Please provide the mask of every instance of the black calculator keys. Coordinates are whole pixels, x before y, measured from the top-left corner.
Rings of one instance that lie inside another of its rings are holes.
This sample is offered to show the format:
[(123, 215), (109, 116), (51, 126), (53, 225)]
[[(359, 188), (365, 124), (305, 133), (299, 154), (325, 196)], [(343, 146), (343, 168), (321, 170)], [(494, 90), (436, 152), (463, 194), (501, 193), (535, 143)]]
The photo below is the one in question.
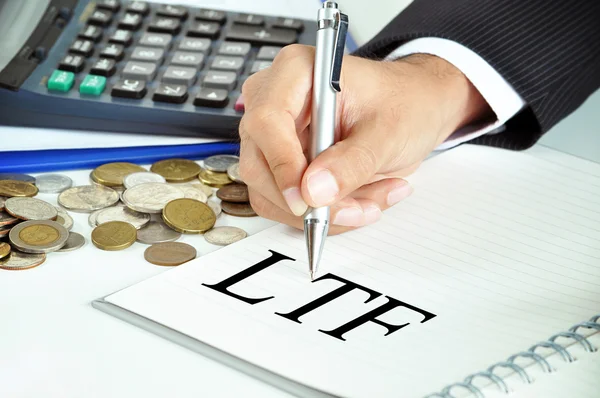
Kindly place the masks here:
[(115, 97), (137, 99), (141, 99), (146, 95), (147, 91), (146, 85), (145, 81), (141, 80), (127, 79), (123, 79), (113, 86), (111, 92), (111, 96)]
[(180, 66), (168, 66), (164, 73), (162, 78), (162, 82), (175, 84), (184, 85), (188, 87), (194, 84), (196, 80), (197, 71), (195, 68)]
[(161, 5), (156, 12), (157, 16), (158, 15), (169, 17), (177, 18), (181, 20), (185, 20), (188, 16), (188, 12), (187, 8), (182, 6), (166, 5)]
[(181, 23), (179, 19), (171, 18), (160, 17), (156, 17), (153, 21), (151, 21), (148, 27), (148, 32), (168, 33), (172, 35), (176, 35), (180, 32), (181, 28)]
[(227, 31), (226, 38), (230, 40), (252, 42), (250, 43), (261, 44), (288, 45), (297, 42), (297, 32), (291, 29), (267, 28), (235, 24)]
[(98, 0), (97, 3), (97, 8), (102, 9), (108, 10), (114, 13), (116, 13), (120, 8), (120, 1), (118, 0)]
[(240, 73), (244, 65), (244, 58), (242, 57), (219, 56), (215, 56), (211, 65), (211, 69), (216, 70), (226, 70)]
[(131, 55), (131, 60), (150, 62), (155, 63), (159, 65), (161, 64), (164, 58), (165, 51), (159, 48), (143, 47), (137, 46), (139, 47), (135, 47)]
[(250, 51), (251, 47), (250, 43), (236, 42), (229, 42), (225, 41), (220, 45), (218, 52), (221, 55), (225, 55), (238, 56), (245, 57)]
[(197, 53), (181, 51), (176, 51), (173, 56), (171, 60), (171, 64), (174, 65), (189, 66), (198, 69), (202, 67), (204, 61), (205, 55), (201, 53)]
[(103, 30), (100, 27), (92, 25), (87, 25), (78, 35), (78, 37), (84, 39), (92, 41), (98, 43), (101, 39), (103, 34)]
[(124, 56), (124, 47), (123, 45), (115, 44), (108, 44), (100, 53), (100, 57), (105, 58), (109, 58), (118, 61), (122, 60)]
[(93, 65), (90, 71), (91, 75), (97, 75), (101, 76), (108, 77), (112, 76), (116, 71), (116, 64), (114, 60), (102, 58), (96, 61)]
[(271, 26), (278, 28), (292, 29), (297, 31), (298, 32), (302, 32), (304, 28), (304, 25), (302, 21), (296, 19), (288, 18), (278, 18), (277, 21)]
[(63, 58), (59, 64), (58, 69), (69, 72), (78, 73), (82, 71), (85, 65), (85, 60), (83, 56), (77, 55), (73, 55), (69, 54)]
[(160, 33), (144, 33), (141, 37), (139, 43), (140, 45), (148, 47), (156, 47), (165, 49), (169, 47), (173, 36), (168, 34)]
[(137, 31), (141, 27), (143, 19), (142, 15), (136, 13), (126, 12), (118, 22), (118, 28), (133, 31)]
[(132, 1), (127, 5), (126, 10), (127, 11), (131, 13), (135, 13), (140, 14), (144, 16), (149, 14), (150, 8), (149, 4), (143, 1)]
[(152, 98), (156, 102), (160, 102), (175, 103), (180, 104), (186, 101), (188, 97), (187, 88), (185, 85), (181, 85), (173, 84), (163, 83), (156, 89)]
[(102, 26), (104, 27), (109, 25), (111, 23), (112, 19), (112, 13), (109, 11), (101, 9), (96, 9), (89, 18), (87, 22), (89, 23), (87, 24)]
[(110, 43), (120, 44), (124, 46), (124, 47), (128, 47), (132, 43), (133, 39), (133, 35), (130, 31), (122, 29), (117, 29), (119, 30), (114, 31), (109, 40)]
[(94, 46), (93, 42), (88, 40), (78, 39), (73, 43), (69, 49), (70, 53), (81, 55), (85, 57), (89, 57), (93, 54)]
[(265, 46), (261, 47), (258, 53), (257, 58), (259, 60), (274, 60), (277, 55), (282, 48), (280, 47), (268, 46)]
[(127, 62), (123, 71), (123, 78), (128, 79), (148, 81), (153, 80), (156, 74), (157, 68), (156, 64), (146, 62), (131, 61)]
[(211, 41), (210, 39), (202, 38), (183, 38), (179, 44), (178, 49), (180, 50), (196, 52), (206, 52), (210, 49)]
[(224, 24), (226, 20), (226, 14), (224, 11), (201, 9), (196, 13), (195, 17), (197, 20), (201, 20), (220, 23), (220, 24)]
[(203, 37), (216, 38), (221, 28), (221, 24), (210, 22), (204, 22), (192, 22), (187, 32), (187, 36), (196, 37)]
[(246, 14), (242, 13), (237, 15), (234, 20), (235, 23), (256, 26), (263, 26), (265, 22), (265, 20), (263, 16), (256, 15), (252, 14)]
[(201, 88), (198, 93), (194, 101), (194, 106), (202, 106), (207, 107), (222, 108), (226, 106), (228, 102), (228, 91), (221, 89)]
[(205, 87), (210, 88), (218, 88), (222, 89), (231, 90), (235, 87), (237, 77), (236, 73), (227, 71), (216, 71), (208, 70), (201, 84)]

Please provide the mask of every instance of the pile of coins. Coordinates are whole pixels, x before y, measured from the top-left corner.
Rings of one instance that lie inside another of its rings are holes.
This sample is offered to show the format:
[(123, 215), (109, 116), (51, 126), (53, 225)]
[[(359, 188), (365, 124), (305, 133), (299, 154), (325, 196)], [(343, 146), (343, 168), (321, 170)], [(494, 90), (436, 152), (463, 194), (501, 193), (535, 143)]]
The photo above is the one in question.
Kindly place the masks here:
[[(136, 242), (151, 245), (145, 252), (144, 258), (153, 264), (171, 266), (182, 264), (196, 257), (196, 250), (188, 244), (176, 242), (183, 234), (203, 234), (207, 242), (218, 245), (227, 245), (245, 238), (248, 233), (237, 227), (213, 227), (222, 211), (233, 216), (247, 217), (256, 215), (249, 203), (247, 188), (239, 176), (239, 158), (231, 155), (217, 155), (204, 160), (204, 167), (200, 167), (196, 162), (184, 159), (166, 159), (153, 164), (149, 171), (138, 165), (122, 162), (105, 164), (94, 169), (90, 175), (91, 185), (74, 186), (68, 177), (56, 174), (44, 175), (37, 178), (26, 175), (0, 175), (0, 239), (8, 238), (8, 243), (0, 242), (0, 268), (14, 270), (31, 268), (44, 263), (47, 253), (75, 250), (85, 245), (85, 238), (80, 234), (71, 231), (73, 220), (67, 211), (89, 213), (88, 222), (92, 228), (91, 241), (99, 249), (109, 251), (125, 250)], [(38, 193), (57, 193), (59, 208), (35, 198)], [(210, 199), (216, 189), (221, 203)]]

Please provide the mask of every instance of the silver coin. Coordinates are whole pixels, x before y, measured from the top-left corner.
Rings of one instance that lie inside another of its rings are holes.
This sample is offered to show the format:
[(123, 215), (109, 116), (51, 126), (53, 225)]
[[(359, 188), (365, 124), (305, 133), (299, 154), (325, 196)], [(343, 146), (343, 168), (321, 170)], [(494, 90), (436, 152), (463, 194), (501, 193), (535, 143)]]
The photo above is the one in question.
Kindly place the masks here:
[(40, 193), (59, 193), (71, 187), (72, 185), (72, 179), (64, 175), (58, 174), (44, 174), (46, 175), (41, 175), (36, 178), (36, 185), (38, 188)]
[(207, 198), (212, 196), (214, 193), (214, 189), (204, 184), (199, 181), (195, 182), (188, 185), (192, 185), (198, 189), (202, 190), (203, 192), (207, 197)]
[(9, 270), (15, 270), (15, 271), (28, 269), (33, 268), (42, 264), (46, 259), (46, 255), (42, 253), (43, 254), (34, 254), (24, 253), (17, 250), (13, 249), (10, 256), (1, 260), (0, 261), (0, 269)]
[(86, 242), (85, 238), (81, 234), (74, 232), (70, 232), (67, 240), (63, 247), (56, 252), (69, 252), (74, 251), (84, 246)]
[(101, 185), (88, 185), (70, 188), (62, 192), (58, 197), (58, 201), (61, 206), (71, 211), (90, 212), (112, 206), (119, 201), (119, 195), (115, 190)]
[[(47, 253), (56, 251), (63, 247), (69, 237), (69, 232), (61, 225), (53, 221), (25, 221), (12, 228), (9, 234), (10, 243), (19, 250), (26, 253)], [(23, 234), (25, 234), (27, 241), (24, 240)]]
[(164, 177), (156, 173), (150, 172), (136, 172), (126, 176), (124, 179), (124, 185), (126, 189), (128, 189), (140, 184), (152, 182), (159, 183), (165, 183), (166, 181)]
[(6, 212), (20, 219), (29, 220), (52, 220), (56, 218), (58, 214), (55, 207), (44, 201), (38, 199), (26, 197), (14, 197), (6, 200), (5, 205)]
[(204, 159), (204, 167), (209, 171), (225, 173), (232, 164), (239, 163), (239, 157), (232, 155), (216, 155), (208, 158)]
[(26, 182), (35, 184), (36, 182), (36, 178), (32, 176), (27, 174), (11, 173), (0, 173), (0, 180), (13, 180)]
[(214, 201), (207, 201), (207, 204), (215, 214), (218, 218), (221, 213), (222, 213), (222, 209), (219, 203), (218, 203)]
[(101, 209), (99, 210), (94, 211), (89, 215), (88, 219), (88, 223), (90, 227), (95, 228), (97, 225), (97, 218), (99, 213), (105, 209)]
[(116, 207), (112, 207), (101, 210), (97, 216), (95, 224), (100, 225), (107, 222), (116, 221), (121, 221), (129, 223), (137, 229), (140, 229), (150, 221), (150, 215), (145, 213), (141, 213), (123, 206), (118, 206)]
[(57, 222), (62, 225), (69, 231), (71, 230), (74, 224), (74, 221), (72, 217), (64, 210), (58, 207), (54, 207), (57, 209), (58, 214), (56, 219), (56, 223)]
[(239, 162), (228, 167), (227, 172), (228, 177), (233, 181), (237, 183), (244, 184), (245, 184), (243, 180), (241, 178), (239, 168)]
[(150, 245), (158, 243), (168, 242), (172, 242), (178, 240), (181, 236), (181, 234), (173, 230), (161, 221), (152, 221), (141, 229), (137, 230), (137, 241), (141, 243)]
[(186, 197), (183, 190), (172, 185), (160, 183), (145, 183), (126, 190), (123, 195), (123, 201), (128, 208), (144, 213), (160, 213), (169, 201)]
[(177, 186), (184, 192), (185, 198), (198, 200), (203, 203), (207, 202), (208, 198), (201, 188), (197, 187), (197, 185), (193, 184), (188, 184), (184, 185)]
[(224, 226), (220, 227), (216, 227), (206, 232), (204, 236), (207, 242), (213, 244), (217, 245), (224, 246), (234, 243), (247, 237), (248, 236), (246, 232), (240, 228), (228, 226)]

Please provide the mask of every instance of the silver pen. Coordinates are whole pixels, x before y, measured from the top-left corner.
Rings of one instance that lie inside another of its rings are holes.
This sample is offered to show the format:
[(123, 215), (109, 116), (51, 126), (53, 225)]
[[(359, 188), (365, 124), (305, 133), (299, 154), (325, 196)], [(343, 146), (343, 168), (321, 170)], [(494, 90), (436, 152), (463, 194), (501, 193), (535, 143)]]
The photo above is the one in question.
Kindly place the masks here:
[[(335, 133), (336, 101), (336, 94), (341, 91), (340, 84), (340, 77), (348, 24), (348, 16), (340, 12), (336, 1), (326, 1), (318, 12), (317, 24), (316, 51), (314, 69), (311, 118), (310, 130), (311, 140), (308, 155), (308, 161), (311, 162), (322, 152), (334, 144)], [(311, 280), (315, 279), (326, 236), (329, 228), (330, 210), (328, 206), (318, 208), (309, 208), (304, 216), (304, 231), (308, 254), (309, 269)]]

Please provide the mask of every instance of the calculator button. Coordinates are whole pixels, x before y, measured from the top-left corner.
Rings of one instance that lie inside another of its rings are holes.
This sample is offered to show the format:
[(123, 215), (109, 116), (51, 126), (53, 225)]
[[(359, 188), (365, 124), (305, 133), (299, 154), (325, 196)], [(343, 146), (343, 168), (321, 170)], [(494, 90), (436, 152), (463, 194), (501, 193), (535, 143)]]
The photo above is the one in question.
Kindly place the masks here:
[(245, 56), (250, 52), (251, 47), (250, 43), (232, 42), (228, 42), (226, 41), (221, 44), (218, 53), (222, 55)]
[(183, 20), (187, 19), (188, 13), (186, 8), (182, 6), (162, 5), (156, 12), (157, 15), (176, 18)]
[(116, 71), (116, 61), (109, 59), (103, 58), (96, 61), (93, 65), (90, 71), (91, 75), (97, 75), (101, 76), (108, 77), (112, 76)]
[(257, 56), (257, 59), (262, 60), (274, 60), (277, 55), (282, 48), (280, 47), (268, 46), (264, 46), (260, 48), (260, 49)]
[(235, 72), (221, 71), (211, 71), (207, 71), (202, 83), (204, 87), (213, 88), (219, 88), (223, 89), (232, 90), (235, 86), (237, 76)]
[(85, 61), (83, 57), (78, 55), (68, 55), (63, 58), (58, 67), (61, 70), (76, 73), (80, 72), (85, 67)]
[(109, 11), (98, 9), (99, 10), (95, 10), (89, 18), (87, 22), (89, 24), (101, 26), (107, 26), (111, 23), (112, 19), (112, 13)]
[(288, 18), (278, 18), (277, 21), (271, 26), (278, 28), (283, 28), (296, 30), (298, 32), (302, 32), (304, 28), (304, 25), (302, 21), (296, 19)]
[(222, 108), (226, 106), (228, 102), (228, 91), (226, 90), (219, 89), (201, 88), (198, 93), (194, 101), (194, 106), (201, 106), (218, 108)]
[(136, 60), (141, 61), (152, 62), (157, 64), (161, 64), (163, 60), (165, 51), (163, 49), (146, 47), (135, 47), (131, 55), (131, 60)]
[(79, 90), (81, 94), (91, 95), (95, 96), (99, 96), (105, 90), (107, 80), (106, 77), (94, 75), (87, 75), (83, 81), (80, 85)]
[(172, 39), (172, 36), (168, 34), (158, 33), (144, 33), (141, 38), (139, 42), (140, 45), (151, 47), (168, 48)]
[(204, 52), (210, 48), (211, 44), (211, 40), (204, 38), (183, 38), (179, 44), (178, 49), (181, 50), (191, 51)]
[(92, 25), (87, 25), (78, 35), (78, 37), (84, 39), (92, 41), (98, 43), (101, 39), (103, 34), (103, 30), (100, 27)]
[(153, 80), (156, 74), (156, 65), (152, 63), (132, 61), (129, 61), (125, 66), (123, 73), (123, 78), (126, 79), (142, 80), (147, 81)]
[(169, 34), (176, 35), (180, 32), (181, 28), (181, 23), (179, 19), (160, 17), (158, 17), (149, 24), (148, 29), (149, 32), (169, 33)]
[(264, 25), (265, 19), (264, 21), (264, 17), (258, 15), (250, 14), (238, 14), (234, 20), (235, 23), (256, 26), (260, 26)]
[(125, 79), (120, 81), (114, 85), (111, 91), (111, 96), (115, 97), (136, 99), (140, 99), (144, 97), (147, 92), (146, 83), (141, 80)]
[(168, 66), (162, 78), (162, 82), (166, 83), (170, 83), (178, 85), (184, 85), (187, 87), (193, 85), (196, 79), (196, 72), (197, 72), (195, 68), (176, 66)]
[(252, 65), (251, 69), (250, 74), (253, 74), (258, 72), (271, 66), (272, 64), (272, 62), (268, 61), (255, 61)]
[(160, 84), (158, 88), (155, 91), (152, 100), (158, 102), (162, 102), (175, 103), (180, 104), (186, 101), (188, 97), (187, 88), (185, 85), (169, 84)]
[(129, 12), (125, 13), (118, 23), (118, 28), (127, 30), (136, 31), (141, 27), (143, 18), (142, 15), (134, 13)]
[(265, 44), (286, 45), (294, 43), (297, 41), (297, 32), (289, 29), (267, 28), (233, 24), (226, 34), (227, 39), (239, 41), (245, 41), (258, 44)]
[(221, 25), (217, 23), (207, 22), (192, 22), (187, 32), (187, 36), (198, 37), (205, 37), (216, 38), (221, 28)]
[(47, 84), (48, 89), (52, 91), (67, 92), (71, 89), (74, 83), (75, 79), (74, 73), (66, 71), (55, 70), (50, 77)]
[(100, 57), (113, 59), (117, 61), (119, 61), (123, 59), (124, 55), (124, 46), (119, 44), (109, 44), (99, 53)]
[(72, 45), (69, 50), (69, 52), (76, 54), (82, 55), (86, 57), (88, 57), (92, 55), (94, 49), (94, 45), (92, 41), (86, 40), (76, 40)]
[(133, 1), (127, 5), (126, 10), (131, 13), (137, 13), (145, 16), (149, 13), (150, 9), (149, 4), (145, 2), (141, 1)]
[(241, 71), (244, 65), (244, 58), (240, 57), (216, 56), (213, 61), (211, 65), (211, 69), (216, 70), (227, 70), (237, 72)]
[(108, 41), (111, 43), (114, 43), (124, 45), (122, 46), (127, 47), (132, 44), (133, 39), (133, 35), (130, 31), (121, 29), (117, 29), (111, 36)]
[(238, 112), (244, 112), (245, 110), (245, 105), (243, 96), (240, 96), (236, 101), (234, 106), (234, 110)]
[(202, 9), (198, 11), (195, 17), (198, 20), (203, 20), (207, 21), (216, 22), (223, 24), (226, 20), (226, 13), (223, 11)]
[(200, 53), (196, 53), (180, 51), (176, 51), (171, 60), (171, 64), (175, 65), (179, 65), (195, 67), (197, 69), (201, 69), (204, 59), (204, 54)]
[(118, 11), (120, 8), (120, 4), (119, 0), (98, 0), (97, 3), (97, 8), (104, 9), (108, 10), (114, 13)]

